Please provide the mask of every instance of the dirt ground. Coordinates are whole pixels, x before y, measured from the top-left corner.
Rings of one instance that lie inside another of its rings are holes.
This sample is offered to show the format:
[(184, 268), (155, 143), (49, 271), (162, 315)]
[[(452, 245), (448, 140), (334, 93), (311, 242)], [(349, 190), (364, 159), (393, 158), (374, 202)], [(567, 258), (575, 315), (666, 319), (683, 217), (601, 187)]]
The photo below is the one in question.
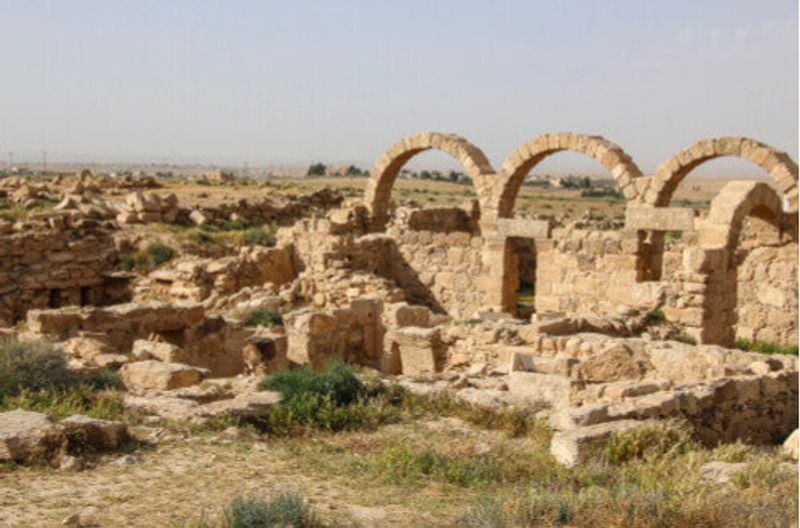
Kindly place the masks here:
[[(213, 518), (224, 504), (237, 494), (269, 496), (288, 491), (298, 493), (307, 499), (315, 512), (326, 519), (366, 527), (446, 526), (454, 522), (470, 494), (461, 489), (457, 495), (434, 483), (417, 487), (388, 484), (373, 475), (360, 475), (343, 461), (341, 468), (331, 445), (384, 445), (391, 440), (432, 433), (441, 441), (469, 438), (494, 438), (489, 432), (450, 426), (445, 419), (442, 426), (420, 424), (386, 427), (374, 433), (342, 433), (309, 439), (267, 439), (262, 437), (243, 441), (226, 439), (216, 432), (168, 439), (135, 452), (141, 463), (124, 466), (113, 463), (121, 454), (104, 455), (82, 471), (64, 471), (41, 467), (16, 467), (0, 474), (0, 526), (17, 528), (59, 526), (68, 515), (81, 512), (103, 528), (181, 526), (204, 515)], [(139, 437), (153, 435), (140, 429)]]

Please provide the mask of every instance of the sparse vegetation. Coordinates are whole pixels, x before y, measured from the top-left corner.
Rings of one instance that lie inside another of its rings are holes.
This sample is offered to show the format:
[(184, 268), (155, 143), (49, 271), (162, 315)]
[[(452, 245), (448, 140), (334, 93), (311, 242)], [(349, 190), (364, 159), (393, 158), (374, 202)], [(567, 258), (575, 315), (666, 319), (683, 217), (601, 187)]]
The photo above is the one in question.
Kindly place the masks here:
[(666, 321), (666, 318), (663, 312), (660, 308), (655, 308), (647, 313), (644, 318), (643, 323), (644, 327), (647, 327), (660, 324)]
[(735, 340), (735, 348), (745, 351), (755, 352), (767, 354), (775, 354), (798, 355), (798, 345), (780, 345), (775, 343), (758, 341), (752, 341), (740, 338)]
[(244, 321), (247, 326), (263, 326), (267, 327), (278, 326), (283, 326), (283, 319), (281, 315), (278, 311), (271, 309), (255, 309), (244, 315)]
[(241, 241), (243, 245), (252, 246), (257, 245), (269, 247), (274, 247), (276, 243), (276, 238), (273, 231), (267, 231), (260, 227), (254, 227), (246, 230), (242, 233)]
[(59, 389), (77, 385), (81, 381), (77, 374), (68, 368), (66, 359), (62, 353), (51, 345), (43, 342), (25, 342), (13, 341), (0, 345), (0, 397), (15, 396), (24, 390), (34, 391)]
[(276, 372), (265, 379), (260, 386), (263, 390), (275, 390), (281, 393), (283, 403), (308, 396), (315, 396), (323, 398), (329, 398), (338, 405), (349, 405), (365, 394), (365, 385), (359, 380), (352, 367), (339, 360), (330, 360), (323, 371), (318, 372), (307, 366), (297, 370)]
[(145, 253), (154, 267), (157, 267), (171, 260), (175, 257), (175, 251), (170, 247), (164, 244), (157, 242), (153, 242), (148, 244), (145, 250)]
[(221, 521), (213, 522), (203, 519), (187, 524), (185, 528), (323, 528), (328, 525), (322, 522), (311, 509), (302, 496), (291, 492), (284, 492), (268, 499), (255, 495), (236, 495), (223, 510)]

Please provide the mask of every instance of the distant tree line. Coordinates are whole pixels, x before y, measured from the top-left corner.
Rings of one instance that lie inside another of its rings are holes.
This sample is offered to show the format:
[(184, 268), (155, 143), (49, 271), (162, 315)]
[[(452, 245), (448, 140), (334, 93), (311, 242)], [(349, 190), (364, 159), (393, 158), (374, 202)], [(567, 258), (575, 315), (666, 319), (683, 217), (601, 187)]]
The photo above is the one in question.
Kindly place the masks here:
[[(307, 176), (324, 176), (329, 174), (329, 166), (321, 162), (317, 162), (310, 165), (307, 171)], [(352, 177), (364, 176), (368, 174), (367, 172), (354, 165), (350, 165), (345, 169), (343, 174), (338, 173), (335, 175), (344, 176), (354, 176)]]

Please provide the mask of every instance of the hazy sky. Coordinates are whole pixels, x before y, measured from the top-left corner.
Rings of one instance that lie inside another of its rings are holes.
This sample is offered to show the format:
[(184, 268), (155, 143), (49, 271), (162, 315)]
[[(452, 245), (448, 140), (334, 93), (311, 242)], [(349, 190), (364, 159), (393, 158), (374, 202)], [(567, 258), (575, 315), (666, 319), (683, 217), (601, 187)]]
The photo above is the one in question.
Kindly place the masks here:
[[(10, 150), (33, 158), (46, 148), (52, 160), (77, 156), (99, 159), (198, 161), (233, 164), (304, 163), (313, 160), (370, 164), (398, 138), (422, 130), (457, 132), (481, 147), (497, 168), (512, 148), (541, 133), (569, 130), (602, 135), (622, 146), (648, 172), (677, 150), (703, 137), (731, 134), (752, 136), (797, 156), (798, 141), (798, 9), (796, 0), (733, 0), (411, 1), (252, 1), (68, 1), (0, 0), (0, 159)], [(576, 158), (565, 155), (559, 167), (570, 166)]]

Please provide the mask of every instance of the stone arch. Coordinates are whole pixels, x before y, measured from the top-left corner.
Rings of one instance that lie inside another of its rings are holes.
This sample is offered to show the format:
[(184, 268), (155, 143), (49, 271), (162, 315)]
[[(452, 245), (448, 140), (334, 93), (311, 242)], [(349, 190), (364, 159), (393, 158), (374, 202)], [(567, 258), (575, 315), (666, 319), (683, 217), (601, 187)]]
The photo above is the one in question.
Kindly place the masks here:
[(657, 169), (645, 198), (646, 203), (657, 206), (668, 206), (677, 187), (689, 172), (706, 161), (725, 156), (735, 156), (754, 163), (770, 174), (780, 192), (787, 196), (789, 207), (787, 212), (798, 212), (798, 166), (789, 155), (758, 141), (744, 137), (721, 137), (701, 140), (689, 147), (678, 152)]
[[(702, 343), (732, 346), (735, 339), (736, 309), (738, 304), (736, 276), (737, 268), (735, 253), (739, 243), (739, 236), (746, 217), (755, 216), (767, 221), (780, 231), (783, 221), (782, 201), (776, 191), (766, 183), (753, 181), (735, 181), (727, 184), (712, 201), (708, 216), (699, 226), (697, 246), (686, 248), (684, 255), (685, 276), (688, 280), (684, 285), (688, 305), (684, 308), (685, 312), (678, 320), (683, 319), (688, 331)], [(696, 317), (691, 313), (698, 309)]]
[(752, 181), (734, 181), (727, 183), (716, 197), (712, 200), (708, 215), (699, 231), (699, 244), (706, 249), (724, 249), (731, 251), (735, 249), (745, 218), (752, 215), (768, 221), (779, 230), (781, 226), (782, 208), (781, 198), (767, 183)]
[(579, 152), (595, 159), (605, 167), (621, 188), (627, 199), (632, 200), (637, 198), (642, 191), (635, 185), (644, 180), (640, 170), (631, 157), (626, 154), (622, 148), (600, 136), (592, 136), (567, 132), (567, 133), (544, 134), (524, 144), (511, 153), (503, 163), (496, 202), (497, 218), (508, 218), (513, 216), (514, 202), (526, 175), (540, 162), (552, 154), (563, 151)]
[(374, 229), (383, 229), (388, 219), (388, 208), (392, 188), (400, 170), (412, 157), (426, 150), (437, 149), (450, 155), (460, 163), (479, 191), (483, 183), (484, 177), (493, 174), (494, 170), (482, 151), (464, 138), (454, 134), (431, 132), (423, 132), (404, 138), (391, 147), (373, 166), (367, 186), (364, 203), (371, 213), (371, 222)]

